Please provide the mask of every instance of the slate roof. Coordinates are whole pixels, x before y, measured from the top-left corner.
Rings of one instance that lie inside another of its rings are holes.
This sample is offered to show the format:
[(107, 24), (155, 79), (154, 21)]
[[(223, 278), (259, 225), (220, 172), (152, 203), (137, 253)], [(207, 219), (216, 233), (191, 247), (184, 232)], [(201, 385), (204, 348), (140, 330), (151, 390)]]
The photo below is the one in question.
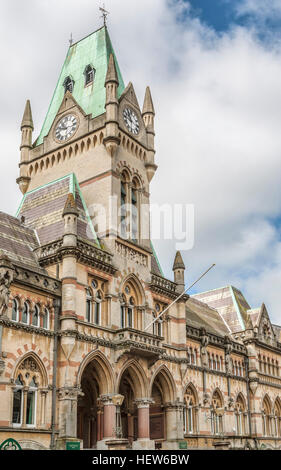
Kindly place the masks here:
[(231, 286), (227, 286), (227, 287), (215, 289), (210, 291), (193, 295), (192, 298), (199, 300), (206, 304), (210, 307), (217, 310), (227, 324), (231, 331), (233, 333), (244, 330), (247, 323), (248, 317), (247, 311), (251, 309), (243, 295), (239, 290)]
[(187, 326), (198, 328), (204, 327), (207, 332), (221, 336), (225, 336), (230, 334), (230, 332), (219, 313), (219, 312), (212, 308), (211, 308), (206, 304), (192, 297), (190, 297), (187, 302), (186, 307), (186, 316)]
[(26, 226), (35, 229), (41, 246), (59, 239), (63, 236), (64, 222), (62, 217), (64, 208), (69, 193), (72, 193), (75, 198), (76, 205), (79, 212), (77, 227), (78, 237), (89, 242), (94, 242), (98, 247), (99, 244), (85, 203), (78, 183), (74, 174), (70, 174), (60, 179), (38, 188), (25, 194), (17, 214), (20, 217), (24, 216)]
[(45, 274), (45, 270), (40, 267), (35, 254), (34, 251), (39, 245), (35, 232), (35, 231), (23, 225), (18, 218), (14, 217), (0, 211), (0, 249), (14, 264)]
[[(125, 89), (123, 80), (106, 26), (98, 30), (72, 45), (69, 49), (64, 63), (44, 122), (39, 136), (36, 142), (37, 146), (43, 143), (44, 136), (47, 136), (64, 97), (64, 88), (63, 84), (66, 77), (70, 76), (74, 80), (73, 97), (87, 115), (91, 114), (93, 118), (105, 113), (105, 105), (106, 91), (104, 86), (110, 55), (113, 54), (119, 82), (118, 93), (119, 98)], [(84, 72), (87, 65), (91, 65), (95, 70), (95, 76), (93, 84), (85, 87), (85, 81)]]

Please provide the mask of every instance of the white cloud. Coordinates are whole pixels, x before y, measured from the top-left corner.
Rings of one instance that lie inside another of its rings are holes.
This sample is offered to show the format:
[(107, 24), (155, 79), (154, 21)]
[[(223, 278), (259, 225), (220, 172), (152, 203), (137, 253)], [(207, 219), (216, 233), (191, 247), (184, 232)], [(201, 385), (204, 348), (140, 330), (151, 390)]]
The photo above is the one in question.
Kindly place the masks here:
[(281, 17), (281, 0), (242, 0), (237, 4), (236, 8), (238, 15), (242, 16), (243, 15), (253, 15), (260, 20), (265, 21), (268, 19), (275, 20)]
[[(141, 106), (146, 84), (151, 86), (156, 112), (157, 173), (151, 185), (153, 202), (194, 203), (196, 213), (195, 249), (182, 254), (188, 268), (187, 278), (190, 282), (214, 261), (217, 267), (199, 284), (198, 289), (203, 290), (229, 284), (241, 287), (253, 308), (264, 300), (275, 320), (281, 322), (280, 301), (281, 262), (279, 232), (271, 221), (281, 213), (280, 177), (281, 171), (281, 141), (280, 134), (281, 112), (281, 51), (278, 39), (265, 47), (256, 38), (256, 30), (233, 26), (229, 32), (219, 35), (201, 24), (199, 20), (187, 17), (183, 24), (175, 20), (187, 4), (162, 1), (108, 0), (107, 7), (110, 11), (109, 30), (125, 80), (133, 81)], [(15, 0), (2, 2), (0, 24), (1, 59), (2, 63), (0, 95), (1, 108), (0, 117), (1, 157), (0, 162), (1, 186), (1, 209), (13, 214), (20, 199), (20, 194), (14, 182), (18, 172), (20, 134), (19, 128), (26, 97), (31, 99), (35, 125), (38, 134), (68, 47), (68, 40), (71, 30), (76, 41), (101, 25), (97, 9), (90, 0), (84, 0), (79, 3), (60, 0), (19, 2)], [(161, 262), (167, 275), (171, 275), (175, 242), (155, 242)], [(256, 4), (267, 7), (270, 2), (247, 2), (248, 12)], [(281, 2), (270, 3), (276, 8)]]

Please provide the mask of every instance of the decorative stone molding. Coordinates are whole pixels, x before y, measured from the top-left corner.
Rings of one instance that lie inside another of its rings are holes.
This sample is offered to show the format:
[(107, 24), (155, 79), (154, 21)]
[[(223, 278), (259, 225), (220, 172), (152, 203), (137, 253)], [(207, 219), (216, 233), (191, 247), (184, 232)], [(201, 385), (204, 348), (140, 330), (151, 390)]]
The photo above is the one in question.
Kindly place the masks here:
[(77, 247), (63, 247), (62, 239), (56, 241), (52, 243), (43, 246), (37, 249), (36, 252), (39, 262), (41, 266), (47, 266), (61, 261), (64, 256), (73, 256), (81, 263), (98, 269), (105, 273), (114, 274), (117, 270), (112, 264), (112, 255), (106, 251), (99, 248), (78, 238)]
[(81, 388), (77, 387), (63, 387), (58, 390), (58, 399), (61, 400), (73, 400), (77, 401), (78, 397), (83, 396), (84, 396), (84, 394)]
[(39, 370), (38, 366), (36, 362), (33, 358), (29, 357), (28, 357), (20, 364), (19, 369), (22, 370), (24, 369), (27, 370), (34, 372), (39, 372)]
[(55, 279), (38, 272), (29, 270), (15, 265), (15, 275), (14, 279), (18, 282), (22, 284), (27, 285), (34, 288), (35, 287), (51, 294), (56, 295), (61, 295), (61, 282), (57, 279)]
[(161, 295), (164, 295), (174, 300), (178, 297), (178, 294), (176, 290), (178, 285), (173, 282), (155, 274), (151, 274), (151, 278), (150, 289), (154, 292)]
[(139, 399), (135, 399), (134, 402), (136, 404), (137, 408), (149, 408), (150, 405), (154, 403), (154, 400), (150, 398), (141, 398)]
[(115, 250), (117, 254), (124, 258), (125, 258), (129, 261), (131, 261), (141, 266), (147, 267), (148, 265), (148, 259), (147, 255), (144, 254), (135, 249), (134, 249), (123, 244), (118, 241), (115, 241)]

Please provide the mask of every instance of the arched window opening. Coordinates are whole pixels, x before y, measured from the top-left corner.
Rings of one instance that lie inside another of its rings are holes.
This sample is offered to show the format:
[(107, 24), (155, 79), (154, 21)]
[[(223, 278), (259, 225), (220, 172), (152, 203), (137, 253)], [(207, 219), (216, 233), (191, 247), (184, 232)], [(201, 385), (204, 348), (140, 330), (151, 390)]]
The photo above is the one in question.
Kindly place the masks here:
[(68, 76), (64, 81), (63, 85), (65, 90), (65, 94), (68, 90), (71, 94), (73, 92), (74, 84), (74, 82), (70, 76)]
[(132, 208), (131, 206), (132, 214), (132, 240), (136, 243), (139, 239), (139, 192), (138, 190), (139, 186), (138, 182), (135, 178), (133, 181), (132, 187), (131, 200)]
[(17, 299), (14, 299), (12, 303), (12, 320), (16, 322), (20, 321), (19, 320), (19, 305)]
[(215, 391), (212, 398), (211, 418), (212, 432), (213, 434), (218, 435), (222, 434), (223, 432), (223, 405), (221, 397), (218, 391)]
[(40, 310), (38, 305), (35, 305), (34, 310), (32, 316), (32, 325), (37, 327), (41, 325), (39, 323), (40, 317)]
[(246, 412), (245, 403), (243, 398), (240, 394), (237, 399), (235, 407), (236, 423), (236, 431), (237, 435), (245, 435), (246, 433)]
[(92, 304), (93, 300), (91, 291), (92, 290), (88, 289), (86, 291), (86, 321), (90, 323), (92, 322)]
[(21, 375), (19, 375), (16, 380), (15, 383), (15, 387), (13, 393), (13, 412), (12, 421), (14, 427), (19, 426), (22, 424), (23, 412), (23, 391), (24, 383), (23, 383)]
[(30, 315), (29, 310), (30, 310), (29, 308), (29, 304), (26, 302), (24, 302), (24, 305), (22, 313), (22, 323), (29, 324)]
[(196, 397), (193, 389), (190, 385), (186, 391), (184, 398), (185, 405), (184, 410), (184, 433), (187, 434), (192, 434), (197, 433), (197, 416)]
[(280, 437), (281, 435), (281, 404), (279, 399), (278, 398), (275, 402), (274, 409), (274, 423), (275, 433), (274, 433), (276, 437)]
[(50, 316), (49, 311), (46, 307), (44, 310), (43, 321), (43, 328), (45, 329), (49, 329), (50, 325), (49, 326), (50, 320)]
[(143, 295), (141, 289), (134, 278), (129, 278), (124, 284), (122, 289), (120, 301), (121, 315), (121, 328), (133, 328), (137, 329), (142, 330), (143, 326), (143, 309), (142, 305), (143, 301)]
[(84, 72), (85, 82), (85, 86), (89, 85), (89, 84), (93, 83), (95, 75), (95, 69), (92, 68), (91, 65), (87, 65)]
[(271, 404), (269, 398), (266, 396), (263, 401), (262, 409), (263, 419), (263, 432), (264, 436), (271, 436), (272, 429), (271, 428)]
[(100, 291), (98, 291), (95, 300), (95, 309), (94, 322), (96, 325), (100, 325), (101, 323), (101, 313), (102, 299), (102, 295)]
[(29, 384), (29, 388), (27, 392), (26, 407), (26, 425), (31, 427), (35, 426), (36, 401), (37, 395), (37, 386), (35, 377), (33, 377)]

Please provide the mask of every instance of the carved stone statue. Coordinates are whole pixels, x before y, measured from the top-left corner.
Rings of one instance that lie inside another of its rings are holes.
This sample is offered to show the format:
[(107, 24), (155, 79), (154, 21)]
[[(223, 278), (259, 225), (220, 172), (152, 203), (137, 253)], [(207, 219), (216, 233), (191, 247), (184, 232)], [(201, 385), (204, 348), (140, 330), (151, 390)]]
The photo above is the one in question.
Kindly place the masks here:
[(14, 276), (14, 271), (10, 261), (7, 256), (6, 257), (2, 251), (0, 251), (0, 317), (4, 315), (8, 309), (10, 292), (10, 286)]
[(208, 361), (207, 346), (209, 343), (209, 337), (208, 337), (205, 329), (203, 327), (201, 330), (201, 347), (200, 351), (201, 357), (201, 366), (203, 367), (207, 367), (208, 365)]

